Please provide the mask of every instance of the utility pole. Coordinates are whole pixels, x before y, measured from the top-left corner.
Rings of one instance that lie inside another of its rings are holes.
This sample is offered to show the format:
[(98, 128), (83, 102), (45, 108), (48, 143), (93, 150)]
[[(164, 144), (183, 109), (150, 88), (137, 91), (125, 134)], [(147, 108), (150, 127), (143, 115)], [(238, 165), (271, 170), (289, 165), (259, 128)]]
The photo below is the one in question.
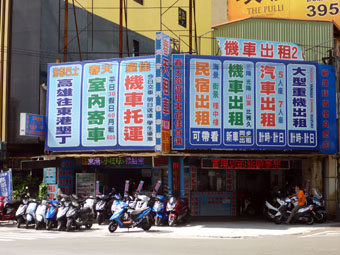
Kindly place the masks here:
[(64, 24), (64, 62), (67, 62), (67, 55), (68, 45), (67, 47), (68, 42), (67, 42), (68, 40), (68, 36), (67, 38), (68, 34), (68, 0), (65, 0), (65, 7)]
[(189, 54), (192, 54), (192, 0), (189, 0)]
[(120, 22), (119, 39), (119, 55), (121, 59), (123, 56), (123, 0), (120, 0)]

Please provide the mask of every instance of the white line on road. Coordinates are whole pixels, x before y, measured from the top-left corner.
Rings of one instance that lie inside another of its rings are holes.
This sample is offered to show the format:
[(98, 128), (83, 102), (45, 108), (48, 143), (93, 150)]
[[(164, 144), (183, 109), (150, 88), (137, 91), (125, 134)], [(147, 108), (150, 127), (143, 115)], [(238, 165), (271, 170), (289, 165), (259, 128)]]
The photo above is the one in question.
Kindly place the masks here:
[(325, 231), (321, 232), (308, 235), (301, 236), (298, 238), (307, 238), (321, 236), (340, 236), (340, 230), (336, 231)]

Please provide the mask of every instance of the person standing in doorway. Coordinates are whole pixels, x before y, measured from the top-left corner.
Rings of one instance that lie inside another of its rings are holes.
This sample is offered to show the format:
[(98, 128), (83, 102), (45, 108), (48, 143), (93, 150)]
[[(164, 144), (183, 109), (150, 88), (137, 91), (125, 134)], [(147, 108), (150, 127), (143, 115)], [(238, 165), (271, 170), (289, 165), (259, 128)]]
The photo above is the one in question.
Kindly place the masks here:
[(293, 209), (291, 214), (286, 222), (286, 224), (290, 224), (291, 221), (299, 209), (305, 206), (305, 200), (306, 202), (305, 196), (303, 190), (302, 191), (298, 185), (296, 185), (295, 188), (296, 193), (290, 196), (290, 197), (297, 196), (298, 198), (298, 203)]

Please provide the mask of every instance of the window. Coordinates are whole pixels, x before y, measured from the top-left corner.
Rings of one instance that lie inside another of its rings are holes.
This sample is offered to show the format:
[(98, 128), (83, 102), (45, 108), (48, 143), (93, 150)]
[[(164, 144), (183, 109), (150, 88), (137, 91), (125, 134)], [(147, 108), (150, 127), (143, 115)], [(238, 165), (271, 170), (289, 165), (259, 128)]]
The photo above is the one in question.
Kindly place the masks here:
[(142, 5), (143, 5), (143, 0), (133, 0), (136, 2)]
[(139, 56), (139, 41), (135, 40), (133, 40), (133, 52), (134, 56)]
[(178, 19), (179, 25), (180, 25), (186, 28), (186, 11), (181, 8), (178, 8)]

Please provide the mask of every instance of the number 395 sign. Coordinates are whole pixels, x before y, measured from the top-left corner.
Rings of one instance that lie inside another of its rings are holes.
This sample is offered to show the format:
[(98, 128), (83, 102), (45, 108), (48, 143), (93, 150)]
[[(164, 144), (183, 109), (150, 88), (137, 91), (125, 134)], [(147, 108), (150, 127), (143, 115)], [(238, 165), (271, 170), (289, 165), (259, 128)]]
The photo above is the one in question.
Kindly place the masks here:
[(340, 5), (339, 0), (298, 0), (300, 1), (294, 0), (228, 0), (228, 19), (229, 21), (250, 17), (254, 17), (258, 16), (265, 17), (272, 17), (298, 19), (334, 21), (340, 27)]

